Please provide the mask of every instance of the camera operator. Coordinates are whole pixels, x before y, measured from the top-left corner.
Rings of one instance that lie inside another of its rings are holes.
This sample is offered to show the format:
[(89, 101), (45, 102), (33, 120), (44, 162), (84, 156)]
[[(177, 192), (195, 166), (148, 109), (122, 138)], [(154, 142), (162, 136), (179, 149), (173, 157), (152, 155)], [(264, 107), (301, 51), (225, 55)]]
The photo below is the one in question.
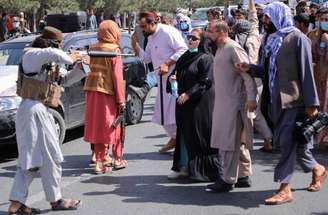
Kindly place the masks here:
[(297, 160), (305, 172), (312, 172), (313, 175), (311, 183), (307, 189), (311, 192), (319, 191), (325, 178), (327, 177), (326, 169), (315, 160), (310, 149), (313, 149), (313, 141), (301, 141), (295, 136), (296, 128), (296, 122), (301, 119), (313, 118), (317, 115), (318, 111), (319, 102), (313, 75), (311, 48), (310, 40), (302, 33), (293, 26), (293, 19), (291, 13), (290, 8), (279, 2), (274, 2), (265, 7), (263, 23), (266, 33), (262, 47), (260, 66), (249, 65), (244, 63), (236, 65), (237, 69), (244, 72), (251, 70), (254, 76), (258, 75), (262, 75), (264, 87), (262, 97), (264, 104), (267, 104), (269, 115), (274, 125), (274, 145), (280, 145), (281, 153), (281, 157), (275, 169), (274, 178), (275, 182), (281, 183), (279, 190), (271, 197), (265, 200), (265, 204), (272, 205), (282, 204), (293, 201), (290, 183), (295, 167)]

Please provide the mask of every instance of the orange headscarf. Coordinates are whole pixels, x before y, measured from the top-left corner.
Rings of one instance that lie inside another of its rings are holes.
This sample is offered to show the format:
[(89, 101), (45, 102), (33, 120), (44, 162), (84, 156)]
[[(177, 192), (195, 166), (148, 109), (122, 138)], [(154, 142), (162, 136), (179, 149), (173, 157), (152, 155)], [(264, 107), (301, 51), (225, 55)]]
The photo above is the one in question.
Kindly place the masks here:
[(97, 37), (100, 42), (111, 43), (113, 43), (119, 45), (120, 41), (120, 31), (118, 26), (114, 21), (108, 20), (106, 20), (100, 23), (99, 27), (97, 34)]

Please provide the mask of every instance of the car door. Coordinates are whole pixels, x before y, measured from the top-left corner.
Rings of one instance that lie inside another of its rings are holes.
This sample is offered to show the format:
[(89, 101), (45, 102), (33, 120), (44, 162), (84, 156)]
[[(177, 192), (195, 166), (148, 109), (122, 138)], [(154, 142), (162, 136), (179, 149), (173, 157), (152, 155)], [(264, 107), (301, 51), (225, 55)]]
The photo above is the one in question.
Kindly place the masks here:
[[(65, 87), (65, 92), (67, 95), (67, 102), (66, 109), (68, 120), (69, 128), (79, 126), (84, 124), (85, 101), (85, 93), (83, 89), (85, 81), (85, 77), (81, 81), (77, 82), (70, 86), (66, 88)], [(97, 38), (94, 36), (89, 36), (91, 37), (86, 37), (74, 39), (75, 38), (71, 39), (74, 41), (69, 41), (69, 44), (65, 46), (66, 51), (71, 50), (77, 50), (82, 51), (86, 50), (87, 47), (97, 42)]]

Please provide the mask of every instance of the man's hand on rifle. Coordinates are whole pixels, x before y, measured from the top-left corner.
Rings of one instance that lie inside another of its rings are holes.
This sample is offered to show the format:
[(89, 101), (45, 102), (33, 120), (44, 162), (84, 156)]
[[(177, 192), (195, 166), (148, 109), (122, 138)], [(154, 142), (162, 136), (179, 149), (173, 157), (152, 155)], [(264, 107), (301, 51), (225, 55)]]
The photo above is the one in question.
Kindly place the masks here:
[(73, 62), (79, 61), (77, 60), (81, 60), (81, 56), (79, 52), (75, 51), (69, 54), (70, 58), (74, 61)]
[(82, 62), (87, 65), (90, 65), (90, 56), (85, 56), (82, 58)]

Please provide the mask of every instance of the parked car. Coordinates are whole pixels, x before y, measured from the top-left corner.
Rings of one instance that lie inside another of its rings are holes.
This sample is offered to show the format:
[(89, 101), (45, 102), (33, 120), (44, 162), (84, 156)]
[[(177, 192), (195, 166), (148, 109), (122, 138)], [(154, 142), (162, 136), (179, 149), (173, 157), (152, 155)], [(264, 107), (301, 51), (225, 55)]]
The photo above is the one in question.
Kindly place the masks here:
[(208, 22), (207, 17), (207, 11), (211, 8), (197, 8), (194, 13), (190, 16), (192, 28), (196, 28), (198, 27), (205, 28)]
[[(196, 27), (205, 28), (208, 23), (207, 16), (207, 11), (210, 9), (215, 8), (219, 8), (223, 13), (224, 9), (224, 6), (213, 6), (215, 7), (203, 8), (197, 8), (193, 14), (192, 14), (190, 18), (191, 18), (191, 22), (192, 28), (198, 28)], [(232, 9), (237, 9), (238, 7), (238, 5), (230, 5), (229, 7), (230, 11)]]
[[(0, 43), (0, 143), (15, 142), (15, 119), (16, 111), (22, 99), (16, 95), (16, 82), (18, 70), (18, 65), (21, 59), (23, 53), (23, 49), (30, 46), (32, 42), (38, 35), (28, 35), (30, 36), (21, 37)], [(66, 87), (61, 99), (62, 104), (57, 108), (50, 109), (55, 119), (56, 125), (60, 135), (61, 144), (64, 140), (66, 130), (80, 126), (84, 124), (85, 100), (85, 95), (83, 89), (85, 79), (83, 79), (69, 87)], [(143, 101), (138, 95), (138, 91), (142, 85), (146, 76), (146, 72), (144, 64), (137, 57), (123, 57), (124, 71), (124, 78), (126, 82), (126, 105), (127, 109), (126, 116), (126, 122), (129, 124), (135, 124), (140, 121), (143, 113)], [(92, 44), (97, 43), (97, 37), (96, 32), (91, 32), (84, 31), (64, 34), (64, 40), (63, 47), (64, 51), (75, 50), (84, 50)], [(131, 36), (126, 32), (122, 32), (120, 46), (123, 53), (132, 53), (131, 42)]]

